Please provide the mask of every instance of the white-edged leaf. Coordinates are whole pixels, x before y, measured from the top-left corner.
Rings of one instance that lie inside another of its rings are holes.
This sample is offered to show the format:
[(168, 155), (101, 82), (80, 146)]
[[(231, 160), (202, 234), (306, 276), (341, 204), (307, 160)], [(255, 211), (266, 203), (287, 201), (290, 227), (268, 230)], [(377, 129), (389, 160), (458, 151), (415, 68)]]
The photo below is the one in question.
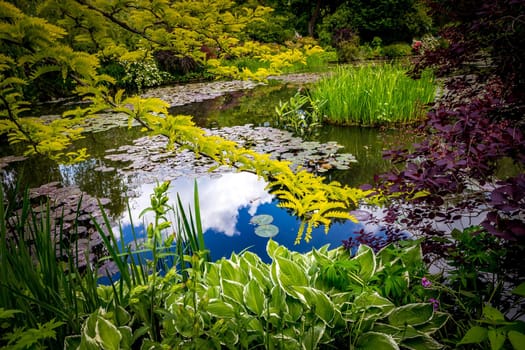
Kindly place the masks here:
[(361, 335), (358, 340), (356, 348), (358, 350), (399, 350), (399, 347), (395, 341), (391, 336), (382, 333), (374, 332), (368, 332)]
[(261, 288), (256, 280), (250, 280), (244, 287), (244, 294), (243, 292), (244, 302), (245, 306), (252, 312), (258, 316), (261, 316), (263, 311), (264, 311), (264, 307), (265, 297), (263, 289)]

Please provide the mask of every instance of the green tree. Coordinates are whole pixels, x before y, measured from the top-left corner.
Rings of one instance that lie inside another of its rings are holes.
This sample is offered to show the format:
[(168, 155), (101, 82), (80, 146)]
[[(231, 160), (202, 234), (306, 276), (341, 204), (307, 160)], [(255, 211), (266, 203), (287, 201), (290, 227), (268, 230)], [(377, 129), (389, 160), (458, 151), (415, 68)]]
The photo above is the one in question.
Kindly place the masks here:
[[(178, 145), (216, 160), (221, 165), (235, 166), (241, 170), (250, 171), (272, 182), (270, 186), (289, 208), (305, 220), (298, 233), (297, 240), (310, 239), (313, 228), (323, 224), (328, 231), (332, 218), (353, 219), (347, 210), (356, 206), (358, 200), (368, 194), (363, 191), (347, 188), (335, 183), (329, 185), (305, 170), (293, 172), (288, 163), (270, 159), (270, 155), (261, 155), (222, 138), (206, 136), (204, 130), (196, 127), (189, 116), (171, 116), (168, 111), (168, 104), (160, 99), (129, 96), (122, 90), (114, 91), (112, 77), (100, 73), (100, 61), (109, 55), (139, 59), (147, 58), (156, 49), (169, 49), (177, 54), (186, 55), (205, 61), (206, 57), (200, 49), (203, 43), (221, 50), (219, 55), (242, 55), (253, 51), (263, 60), (269, 61), (270, 68), (253, 72), (221, 66), (221, 60), (207, 60), (219, 74), (259, 78), (278, 71), (282, 67), (304, 59), (304, 55), (296, 48), (274, 52), (267, 47), (240, 40), (242, 29), (248, 22), (266, 14), (270, 9), (237, 7), (231, 0), (211, 1), (172, 2), (161, 0), (128, 1), (48, 0), (39, 5), (38, 12), (49, 17), (39, 17), (26, 14), (10, 3), (0, 1), (0, 135), (7, 135), (8, 142), (25, 145), (25, 155), (43, 155), (66, 162), (77, 162), (87, 158), (86, 148), (71, 152), (67, 150), (72, 141), (81, 139), (85, 119), (95, 117), (101, 112), (112, 111), (127, 114), (130, 123), (137, 122), (153, 135), (164, 135), (168, 149)], [(50, 81), (61, 81), (76, 96), (88, 102), (85, 107), (67, 111), (60, 117), (46, 121), (36, 114), (33, 104), (40, 88)], [(308, 46), (306, 51), (315, 52), (315, 48)]]
[(413, 37), (420, 36), (430, 31), (432, 26), (432, 20), (428, 13), (428, 9), (422, 0), (374, 0), (370, 1), (356, 0), (351, 1), (345, 1), (333, 11), (325, 14), (319, 28), (319, 35), (325, 44), (330, 44), (334, 34), (343, 29), (349, 29), (358, 33), (363, 42), (371, 42), (374, 37), (380, 37), (385, 45), (398, 41), (410, 42)]

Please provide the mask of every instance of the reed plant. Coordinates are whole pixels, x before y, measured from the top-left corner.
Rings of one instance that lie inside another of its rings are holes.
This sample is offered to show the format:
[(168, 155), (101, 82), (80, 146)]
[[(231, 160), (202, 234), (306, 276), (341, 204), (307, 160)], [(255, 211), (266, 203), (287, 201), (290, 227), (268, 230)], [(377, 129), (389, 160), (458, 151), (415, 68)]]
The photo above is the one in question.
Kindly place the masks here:
[[(196, 182), (193, 208), (184, 209), (180, 201), (177, 208), (168, 205), (166, 192), (170, 183), (163, 183), (155, 188), (155, 192), (151, 196), (151, 206), (145, 211), (154, 211), (154, 222), (147, 226), (148, 236), (143, 249), (135, 250), (116, 239), (123, 236), (122, 227), (119, 234), (114, 232), (107, 214), (102, 209), (103, 225), (92, 220), (104, 242), (108, 256), (84, 268), (79, 267), (79, 257), (90, 252), (80, 251), (78, 245), (66, 246), (70, 232), (65, 232), (62, 225), (55, 226), (51, 218), (58, 213), (52, 213), (49, 203), (42, 203), (45, 209), (39, 215), (34, 211), (27, 192), (19, 209), (15, 210), (4, 198), (4, 192), (0, 189), (0, 310), (0, 348), (20, 349), (33, 348), (62, 348), (66, 343), (75, 349), (81, 339), (77, 335), (81, 333), (81, 326), (88, 316), (101, 309), (123, 310), (133, 304), (132, 298), (137, 289), (147, 291), (151, 301), (156, 299), (158, 291), (154, 288), (156, 276), (169, 270), (179, 270), (180, 281), (184, 280), (184, 270), (193, 267), (186, 263), (195, 254), (205, 261), (210, 259), (204, 244)], [(137, 312), (136, 321), (152, 339), (157, 339), (159, 319), (153, 312), (154, 305), (150, 304)], [(100, 265), (109, 259), (116, 265), (118, 272), (109, 278), (110, 286), (100, 285)], [(171, 211), (174, 215), (175, 225), (167, 220), (167, 216)], [(149, 260), (142, 257), (145, 252), (150, 252), (154, 259)], [(166, 236), (164, 230), (172, 229), (174, 234)], [(133, 232), (136, 247), (139, 239)]]
[[(37, 216), (31, 207), (26, 193), (21, 208), (16, 216), (8, 216), (16, 212), (5, 206), (3, 193), (0, 189), (0, 311), (11, 314), (6, 329), (1, 330), (7, 334), (0, 339), (0, 346), (11, 348), (36, 348), (37, 344), (46, 344), (51, 348), (62, 343), (65, 336), (79, 331), (85, 316), (97, 309), (101, 304), (97, 289), (96, 271), (89, 267), (81, 273), (77, 266), (79, 250), (77, 245), (75, 254), (62, 254), (67, 250), (61, 243), (57, 245), (52, 237), (56, 235), (60, 241), (66, 238), (61, 226), (57, 227), (52, 226), (49, 204), (41, 216)], [(57, 255), (67, 256), (66, 260), (58, 259)], [(62, 339), (57, 343), (52, 340)]]
[(333, 124), (346, 125), (374, 126), (404, 124), (412, 123), (422, 118), (426, 113), (426, 106), (435, 99), (436, 91), (436, 83), (430, 70), (423, 73), (420, 79), (414, 80), (407, 76), (407, 69), (399, 64), (382, 64), (380, 65), (373, 65), (338, 67), (333, 73), (314, 84), (310, 92), (312, 98), (327, 101), (322, 107), (322, 112), (326, 117), (326, 121)]

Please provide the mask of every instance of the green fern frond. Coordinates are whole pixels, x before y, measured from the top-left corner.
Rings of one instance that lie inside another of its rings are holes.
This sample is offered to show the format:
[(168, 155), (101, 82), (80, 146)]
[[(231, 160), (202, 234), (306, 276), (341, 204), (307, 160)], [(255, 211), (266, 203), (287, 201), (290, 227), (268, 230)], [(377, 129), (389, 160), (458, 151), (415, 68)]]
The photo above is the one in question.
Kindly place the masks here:
[(59, 66), (55, 65), (42, 65), (44, 66), (39, 66), (34, 69), (29, 77), (33, 80), (37, 79), (42, 76), (48, 73), (52, 72), (56, 72), (61, 70)]

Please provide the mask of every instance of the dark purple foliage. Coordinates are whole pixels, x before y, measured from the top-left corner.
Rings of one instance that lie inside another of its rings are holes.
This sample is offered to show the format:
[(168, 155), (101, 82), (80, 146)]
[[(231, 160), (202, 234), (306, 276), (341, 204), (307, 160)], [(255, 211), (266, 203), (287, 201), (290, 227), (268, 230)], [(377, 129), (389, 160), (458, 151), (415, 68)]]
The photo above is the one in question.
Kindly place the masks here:
[[(525, 91), (525, 0), (487, 1), (460, 1), (444, 0), (430, 3), (434, 10), (449, 21), (440, 34), (446, 44), (433, 51), (426, 51), (416, 62), (414, 72), (416, 76), (424, 68), (433, 67), (439, 76), (447, 78), (443, 96), (428, 114), (427, 122), (419, 129), (422, 141), (414, 146), (412, 150), (399, 149), (386, 152), (385, 156), (398, 165), (398, 170), (377, 176), (376, 186), (393, 198), (391, 205), (385, 210), (385, 223), (393, 228), (404, 229), (429, 236), (442, 235), (457, 227), (480, 224), (491, 234), (512, 241), (525, 242), (525, 141), (524, 135)], [(497, 169), (503, 159), (511, 160), (515, 169), (514, 174), (498, 177)], [(426, 250), (436, 249), (436, 240), (427, 243)], [(413, 198), (413, 194), (424, 190), (428, 195)]]

